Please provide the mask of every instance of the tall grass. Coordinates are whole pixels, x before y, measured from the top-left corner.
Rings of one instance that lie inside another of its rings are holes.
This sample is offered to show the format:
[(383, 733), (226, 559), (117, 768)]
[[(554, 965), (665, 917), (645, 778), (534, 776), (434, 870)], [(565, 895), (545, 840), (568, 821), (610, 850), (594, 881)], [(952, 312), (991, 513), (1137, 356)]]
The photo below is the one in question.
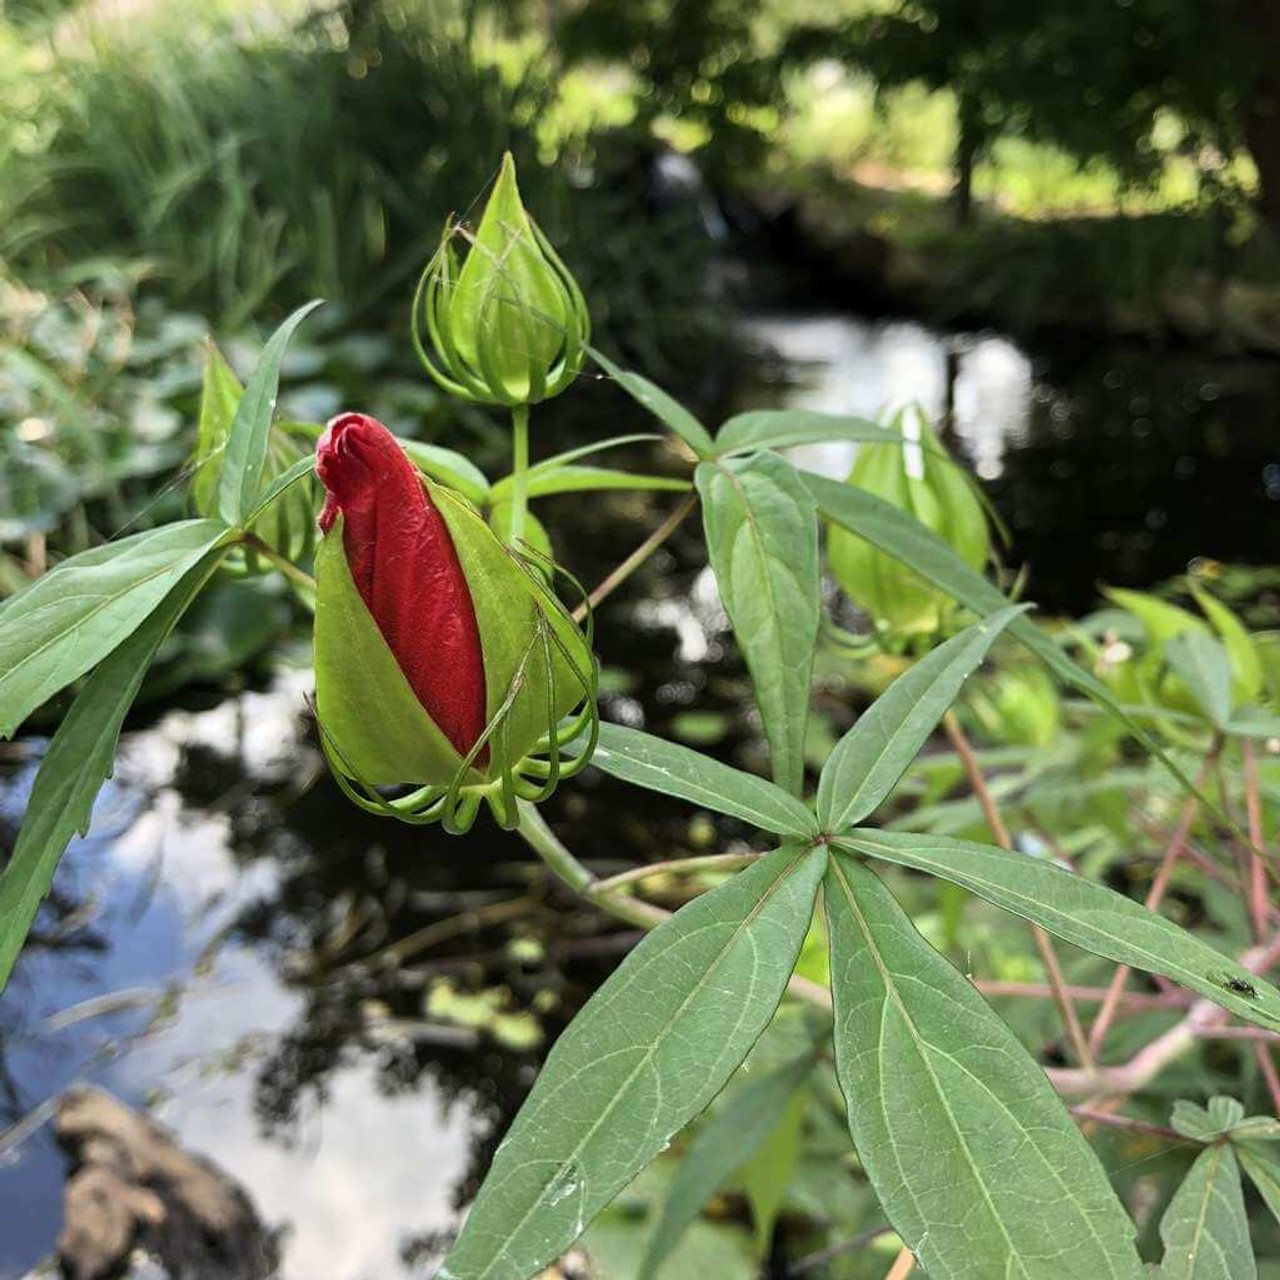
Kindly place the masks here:
[[(578, 189), (565, 199), (566, 153), (550, 156), (539, 123), (555, 106), (555, 83), (546, 65), (498, 68), (477, 55), (471, 34), (414, 6), (373, 5), (357, 27), (331, 12), (265, 31), (202, 15), (186, 0), (128, 29), (96, 30), (82, 49), (60, 55), (42, 74), (27, 126), (36, 143), (0, 161), (0, 252), (22, 276), (38, 279), (104, 254), (146, 259), (153, 279), (171, 300), (202, 311), (224, 329), (307, 296), (325, 296), (360, 314), (401, 307), (416, 274), (432, 251), (445, 216), (485, 189), (503, 149), (514, 150), (527, 200), (587, 287), (599, 287), (592, 307), (624, 330), (647, 325), (680, 344), (704, 311), (700, 295), (702, 247), (678, 228), (637, 217), (637, 196), (626, 184), (597, 185), (580, 165)], [(630, 334), (641, 347), (656, 336)]]

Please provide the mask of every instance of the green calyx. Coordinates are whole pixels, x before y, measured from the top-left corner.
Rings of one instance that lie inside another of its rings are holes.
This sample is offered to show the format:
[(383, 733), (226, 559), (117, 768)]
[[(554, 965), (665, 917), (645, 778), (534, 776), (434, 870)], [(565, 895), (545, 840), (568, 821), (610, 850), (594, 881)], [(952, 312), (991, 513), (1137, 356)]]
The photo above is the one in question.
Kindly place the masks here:
[[(508, 152), (475, 234), (469, 233), (460, 224), (446, 223), (441, 244), (419, 282), (412, 313), (413, 340), (428, 374), (447, 392), (473, 401), (511, 406), (535, 404), (562, 392), (579, 372), (590, 333), (590, 322), (585, 301), (572, 275), (521, 204), (512, 157)], [(420, 329), (424, 319), (434, 356), (424, 349)], [(458, 239), (467, 243), (465, 258), (455, 248)]]
[[(192, 459), (191, 502), (198, 515), (217, 517), (217, 499), (227, 439), (244, 389), (217, 346), (208, 344), (201, 393), (196, 449)], [(296, 562), (310, 555), (315, 545), (315, 485), (309, 477), (293, 485), (263, 512), (248, 531), (284, 559)], [(266, 486), (306, 456), (306, 449), (278, 423), (270, 429), (264, 479)], [(225, 556), (222, 568), (251, 575), (270, 570), (252, 543)]]
[[(440, 821), (452, 831), (468, 830), (483, 799), (503, 826), (515, 826), (517, 798), (536, 801), (547, 797), (561, 779), (584, 768), (594, 747), (598, 725), (595, 669), (588, 632), (585, 636), (547, 585), (543, 564), (525, 559), (503, 544), (470, 504), (453, 491), (424, 479), (429, 495), (447, 525), (470, 589), (480, 635), (486, 686), (487, 728), (465, 757), (454, 748), (418, 700), (350, 577), (339, 520), (321, 542), (316, 558), (315, 662), (317, 715), (326, 756), (341, 786), (358, 805), (372, 812), (414, 823)], [(411, 793), (388, 799), (378, 788), (416, 786)], [(586, 736), (570, 760), (563, 748)]]
[[(873, 494), (910, 513), (947, 542), (973, 570), (983, 570), (991, 553), (987, 516), (968, 476), (950, 456), (922, 415), (918, 414), (918, 437), (900, 444), (861, 444), (847, 483)], [(944, 632), (956, 608), (950, 598), (892, 557), (851, 532), (833, 525), (828, 532), (828, 557), (833, 575), (844, 593), (873, 620), (879, 635), (895, 642), (911, 643), (915, 638)], [(903, 413), (897, 414), (893, 426), (903, 429)]]

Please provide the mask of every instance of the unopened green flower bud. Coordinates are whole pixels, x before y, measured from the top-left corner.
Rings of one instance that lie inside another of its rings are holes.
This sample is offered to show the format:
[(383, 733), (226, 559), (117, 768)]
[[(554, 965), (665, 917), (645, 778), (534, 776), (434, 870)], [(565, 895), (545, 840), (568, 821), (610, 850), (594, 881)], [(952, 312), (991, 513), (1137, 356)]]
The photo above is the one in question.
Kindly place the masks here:
[[(514, 161), (508, 152), (474, 236), (452, 221), (446, 223), (441, 244), (422, 278), (413, 307), (414, 340), (427, 371), (445, 391), (475, 401), (509, 406), (530, 405), (552, 397), (566, 388), (581, 368), (584, 344), (590, 340), (590, 323), (585, 301), (574, 279), (550, 243), (524, 209), (517, 186)], [(424, 320), (434, 355), (428, 355), (421, 342), (420, 324)], [(464, 255), (457, 248), (459, 240), (466, 246)]]
[[(950, 456), (922, 415), (917, 413), (918, 436), (898, 444), (862, 443), (847, 481), (913, 515), (946, 541), (970, 567), (981, 572), (991, 555), (987, 517), (970, 478)], [(831, 525), (828, 536), (828, 554), (833, 575), (850, 600), (871, 617), (878, 631), (899, 640), (943, 630), (955, 607), (950, 598), (893, 557), (842, 527)], [(898, 414), (894, 425), (902, 430), (903, 414)]]

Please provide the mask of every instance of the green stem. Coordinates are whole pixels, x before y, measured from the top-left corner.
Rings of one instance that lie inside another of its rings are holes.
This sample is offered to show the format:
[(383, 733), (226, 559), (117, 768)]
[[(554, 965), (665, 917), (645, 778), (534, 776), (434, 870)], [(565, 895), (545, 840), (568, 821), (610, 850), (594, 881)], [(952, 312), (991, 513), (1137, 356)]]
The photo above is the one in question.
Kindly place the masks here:
[(529, 413), (527, 405), (516, 405), (512, 409), (513, 458), (511, 512), (509, 540), (512, 544), (517, 544), (523, 536), (527, 507), (527, 479), (529, 455), (528, 429)]
[(267, 559), (288, 578), (313, 597), (316, 591), (315, 579), (278, 552), (254, 533), (246, 533), (242, 540), (247, 545), (252, 546), (257, 553)]
[[(588, 901), (627, 923), (645, 930), (652, 929), (669, 918), (671, 914), (660, 908), (609, 889), (606, 882), (599, 881), (558, 839), (543, 820), (535, 805), (525, 800), (517, 800), (518, 821), (516, 830), (562, 882)], [(790, 993), (830, 1013), (830, 993), (826, 988), (793, 973), (788, 983)]]
[(646, 929), (652, 928), (667, 917), (667, 912), (625, 895), (600, 891), (598, 880), (555, 836), (532, 803), (521, 799), (517, 802), (518, 818), (517, 831), (543, 860), (554, 875), (575, 892), (627, 923)]

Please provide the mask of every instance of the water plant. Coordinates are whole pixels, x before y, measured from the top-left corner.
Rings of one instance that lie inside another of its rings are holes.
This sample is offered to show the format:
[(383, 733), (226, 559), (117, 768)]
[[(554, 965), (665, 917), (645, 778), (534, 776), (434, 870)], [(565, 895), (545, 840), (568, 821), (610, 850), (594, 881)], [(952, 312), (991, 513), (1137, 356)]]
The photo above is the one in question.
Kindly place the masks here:
[[(652, 1233), (639, 1274), (654, 1276), (723, 1179), (768, 1144), (818, 1072), (834, 1067), (856, 1156), (902, 1249), (892, 1274), (1042, 1279), (1143, 1276), (1134, 1223), (1082, 1127), (1142, 1125), (1117, 1109), (1204, 1034), (1236, 1018), (1270, 1038), (1280, 1029), (1280, 991), (1264, 976), (1280, 957), (1257, 771), (1257, 742), (1280, 734), (1247, 634), (1204, 598), (1209, 624), (1184, 625), (1162, 648), (1192, 706), (1131, 696), (1075, 659), (1062, 640), (983, 575), (985, 532), (966, 497), (947, 499), (964, 520), (931, 519), (866, 487), (806, 473), (784, 455), (794, 445), (842, 439), (882, 452), (921, 447), (893, 425), (802, 411), (742, 413), (712, 431), (657, 386), (586, 344), (585, 319), (545, 242), (521, 216), (512, 172), (504, 168), (472, 275), (437, 257), (423, 297), (439, 333), (435, 374), (513, 409), (513, 474), (493, 483), (457, 453), (402, 444), (367, 416), (344, 415), (292, 462), (271, 453), (279, 370), (288, 342), (316, 304), (301, 307), (272, 336), (207, 460), (219, 472), (205, 512), (73, 556), (0, 607), (0, 732), (10, 734), (55, 692), (84, 681), (45, 753), (18, 842), (0, 880), (0, 976), (7, 976), (68, 840), (85, 825), (143, 673), (175, 622), (232, 558), (252, 553), (316, 605), (317, 724), (335, 770), (358, 804), (389, 817), (465, 831), (486, 802), (575, 893), (647, 932), (554, 1045), (439, 1271), (442, 1280), (526, 1280), (557, 1260), (628, 1185), (732, 1082), (733, 1092), (692, 1141)], [(1145, 907), (1028, 842), (1018, 843), (953, 705), (995, 646), (1016, 644), (1166, 778), (1181, 807)], [(769, 779), (632, 727), (597, 722), (590, 634), (576, 625), (700, 503), (708, 561), (754, 689), (772, 774)], [(528, 465), (528, 414), (564, 364), (591, 359), (670, 434), (690, 461), (692, 493), (572, 612), (550, 589), (556, 573), (515, 513), (544, 492), (672, 482), (576, 465), (581, 450)], [(1275, 1204), (1277, 1124), (1224, 1097), (1203, 1110), (1182, 1103), (1156, 1134), (1204, 1146), (1161, 1221), (1164, 1277), (1253, 1276), (1240, 1170)], [(1045, 1071), (967, 977), (932, 946), (886, 884), (886, 867), (912, 868), (1010, 913), (1033, 928), (1067, 1061)], [(572, 854), (536, 807), (558, 780), (590, 765), (624, 782), (740, 820), (767, 848), (658, 863), (602, 879)], [(822, 526), (857, 543), (856, 562), (892, 561), (901, 593), (878, 594), (879, 578), (846, 572), (841, 583), (871, 615), (908, 599), (912, 659), (810, 772), (809, 726), (815, 662), (822, 640)], [(1156, 912), (1198, 813), (1234, 840), (1244, 866), (1203, 854), (1249, 906), (1255, 937), (1233, 955)], [(950, 738), (988, 838), (960, 838), (889, 817), (904, 776), (939, 726)], [(1132, 970), (1162, 975), (1192, 995), (1177, 1017), (1118, 1064), (1102, 1060)], [(260, 532), (316, 470), (328, 495), (314, 567), (294, 560), (296, 544)], [(1098, 1017), (1085, 1030), (1054, 939), (1118, 965)], [(792, 1055), (744, 1084), (739, 1071), (788, 998), (810, 1007)], [(638, 892), (655, 873), (709, 885), (671, 914)], [(1178, 749), (1151, 726), (1179, 726)], [(1218, 781), (1220, 767), (1238, 762), (1237, 782)], [(1231, 815), (1244, 799), (1245, 831)]]

